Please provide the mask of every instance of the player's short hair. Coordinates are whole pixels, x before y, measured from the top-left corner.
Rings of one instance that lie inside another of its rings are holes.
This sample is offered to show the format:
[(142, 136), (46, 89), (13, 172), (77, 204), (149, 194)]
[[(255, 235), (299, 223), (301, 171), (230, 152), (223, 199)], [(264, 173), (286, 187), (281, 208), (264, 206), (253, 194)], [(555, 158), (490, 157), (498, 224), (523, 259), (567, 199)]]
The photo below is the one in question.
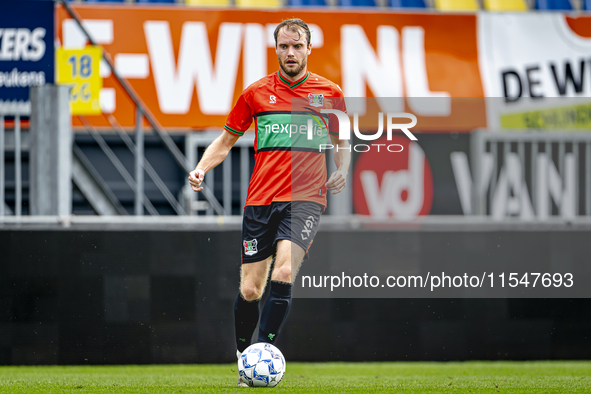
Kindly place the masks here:
[(298, 18), (291, 18), (293, 19), (284, 20), (277, 26), (274, 32), (274, 36), (276, 47), (277, 45), (277, 39), (279, 31), (284, 27), (288, 30), (301, 34), (300, 28), (305, 32), (307, 42), (306, 47), (310, 44), (311, 40), (311, 33), (309, 28), (307, 24), (302, 20)]

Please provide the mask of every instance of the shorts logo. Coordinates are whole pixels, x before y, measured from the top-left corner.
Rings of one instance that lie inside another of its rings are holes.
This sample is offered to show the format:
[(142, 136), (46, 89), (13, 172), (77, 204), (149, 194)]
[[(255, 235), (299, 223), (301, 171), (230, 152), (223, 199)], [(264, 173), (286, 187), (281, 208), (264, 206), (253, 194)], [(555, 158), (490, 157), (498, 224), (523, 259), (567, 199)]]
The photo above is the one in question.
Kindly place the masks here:
[(307, 240), (310, 236), (315, 219), (314, 216), (309, 215), (305, 223), (305, 226), (301, 233), (301, 236), (302, 240)]
[(254, 239), (251, 241), (246, 241), (248, 240), (243, 241), (244, 251), (245, 255), (250, 256), (254, 255), (258, 252), (257, 245), (257, 241), (258, 240)]
[(323, 105), (323, 94), (315, 94), (309, 93), (308, 97), (309, 99), (309, 105), (316, 107), (322, 107)]

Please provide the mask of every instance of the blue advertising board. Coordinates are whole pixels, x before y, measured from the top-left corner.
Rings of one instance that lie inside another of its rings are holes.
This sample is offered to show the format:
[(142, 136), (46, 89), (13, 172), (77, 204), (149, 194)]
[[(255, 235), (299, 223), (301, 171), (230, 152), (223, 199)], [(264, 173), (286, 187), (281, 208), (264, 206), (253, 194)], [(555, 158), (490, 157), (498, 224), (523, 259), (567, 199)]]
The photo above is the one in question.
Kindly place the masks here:
[(29, 102), (29, 88), (47, 83), (54, 83), (55, 74), (54, 67), (54, 1), (6, 0), (0, 0), (0, 102)]

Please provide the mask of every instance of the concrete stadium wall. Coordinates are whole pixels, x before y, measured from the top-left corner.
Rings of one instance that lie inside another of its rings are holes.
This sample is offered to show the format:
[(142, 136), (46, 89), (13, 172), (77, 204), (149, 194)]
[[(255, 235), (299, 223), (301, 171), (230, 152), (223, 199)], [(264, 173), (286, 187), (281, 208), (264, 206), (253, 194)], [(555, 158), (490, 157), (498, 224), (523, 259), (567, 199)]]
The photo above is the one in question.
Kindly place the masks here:
[[(240, 231), (92, 231), (0, 230), (0, 364), (113, 364), (230, 362), (234, 360), (233, 327), (233, 303), (237, 293), (240, 245)], [(457, 299), (295, 299), (286, 325), (277, 343), (289, 360), (363, 360), (588, 359), (591, 354), (591, 299)], [(564, 232), (549, 233), (520, 231), (510, 234), (513, 244), (540, 242), (541, 237), (564, 237)], [(466, 246), (470, 232), (449, 232), (444, 236), (451, 242)], [(314, 253), (321, 257), (328, 242), (323, 242), (326, 233), (320, 232), (314, 243)], [(589, 247), (585, 242), (577, 242), (572, 253), (585, 254)], [(344, 245), (355, 242), (356, 232), (343, 232)], [(306, 264), (323, 264), (312, 257)], [(419, 232), (419, 238), (434, 235), (427, 232)], [(382, 242), (380, 233), (376, 231), (375, 242)], [(578, 231), (577, 236), (591, 236)]]

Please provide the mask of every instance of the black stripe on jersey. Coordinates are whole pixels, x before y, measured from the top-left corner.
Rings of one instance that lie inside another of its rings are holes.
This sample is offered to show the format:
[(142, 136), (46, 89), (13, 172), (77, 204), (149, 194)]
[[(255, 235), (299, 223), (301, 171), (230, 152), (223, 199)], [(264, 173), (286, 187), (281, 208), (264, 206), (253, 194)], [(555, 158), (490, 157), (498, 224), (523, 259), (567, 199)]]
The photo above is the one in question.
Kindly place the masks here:
[(309, 72), (308, 72), (305, 77), (301, 80), (293, 83), (288, 87), (291, 89), (293, 89), (301, 85), (309, 78), (310, 74)]
[(264, 111), (262, 112), (256, 113), (255, 112), (254, 117), (258, 117), (267, 115), (280, 114), (285, 114), (306, 115), (314, 115), (321, 116), (327, 119), (329, 114), (322, 114), (318, 112), (314, 112), (310, 111), (311, 112), (303, 111)]
[(267, 148), (262, 148), (257, 150), (257, 153), (261, 152), (274, 151), (297, 151), (302, 152), (317, 153), (322, 154), (326, 153), (326, 150), (319, 151), (321, 150), (314, 148), (292, 147), (265, 147)]

